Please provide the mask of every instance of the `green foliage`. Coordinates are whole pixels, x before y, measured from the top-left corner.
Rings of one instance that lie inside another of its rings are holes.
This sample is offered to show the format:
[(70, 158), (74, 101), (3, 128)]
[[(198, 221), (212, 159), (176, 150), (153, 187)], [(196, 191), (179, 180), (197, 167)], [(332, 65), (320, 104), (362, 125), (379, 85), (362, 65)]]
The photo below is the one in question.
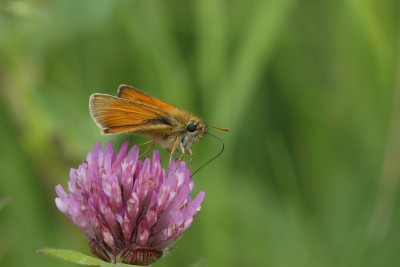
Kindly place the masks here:
[[(75, 263), (81, 265), (97, 266), (108, 267), (116, 266), (116, 265), (104, 262), (101, 260), (82, 254), (82, 253), (70, 250), (59, 249), (49, 248), (44, 248), (37, 251), (39, 253), (41, 253), (48, 256), (67, 261)], [(131, 266), (129, 265), (124, 265), (127, 266)]]
[(119, 263), (115, 264), (108, 263), (93, 257), (88, 256), (76, 251), (62, 249), (48, 248), (44, 248), (37, 251), (39, 253), (62, 260), (67, 261), (81, 265), (97, 266), (104, 267), (127, 267), (131, 266), (135, 267), (137, 265), (131, 265)]
[[(226, 1), (213, 0), (191, 1), (157, 1), (151, 0), (87, 1), (2, 1), (0, 8), (0, 171), (0, 199), (12, 198), (0, 211), (0, 266), (75, 266), (39, 255), (34, 251), (45, 246), (69, 248), (89, 254), (88, 244), (83, 235), (54, 206), (55, 184), (66, 185), (70, 168), (78, 166), (96, 141), (104, 143), (109, 140), (138, 142), (139, 138), (127, 136), (101, 136), (88, 111), (88, 95), (97, 92), (115, 94), (119, 84), (130, 84), (168, 102), (197, 114), (213, 125), (231, 128), (229, 133), (213, 132), (225, 141), (225, 154), (194, 176), (197, 190), (204, 190), (207, 194), (202, 210), (191, 228), (176, 245), (176, 249), (153, 266), (303, 266), (362, 267), (399, 265), (400, 225), (399, 187), (400, 183), (400, 127), (399, 32), (400, 2), (386, 0), (310, 1), (276, 0)], [(218, 152), (219, 143), (205, 136), (194, 148), (194, 170)]]

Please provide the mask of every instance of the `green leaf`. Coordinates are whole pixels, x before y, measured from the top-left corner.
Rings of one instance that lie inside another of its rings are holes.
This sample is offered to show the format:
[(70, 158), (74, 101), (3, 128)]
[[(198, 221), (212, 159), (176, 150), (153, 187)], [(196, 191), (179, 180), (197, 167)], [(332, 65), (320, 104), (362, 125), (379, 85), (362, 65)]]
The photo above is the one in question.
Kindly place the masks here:
[(49, 248), (44, 248), (37, 251), (37, 252), (53, 257), (67, 261), (75, 263), (82, 265), (101, 266), (103, 266), (112, 265), (93, 257), (82, 254), (82, 253), (70, 250), (61, 249)]
[(64, 260), (70, 262), (82, 265), (98, 266), (105, 267), (128, 267), (137, 266), (135, 265), (131, 265), (120, 263), (115, 264), (102, 261), (102, 260), (89, 256), (82, 254), (82, 253), (70, 250), (50, 248), (44, 248), (37, 251), (39, 253), (41, 253), (55, 258)]

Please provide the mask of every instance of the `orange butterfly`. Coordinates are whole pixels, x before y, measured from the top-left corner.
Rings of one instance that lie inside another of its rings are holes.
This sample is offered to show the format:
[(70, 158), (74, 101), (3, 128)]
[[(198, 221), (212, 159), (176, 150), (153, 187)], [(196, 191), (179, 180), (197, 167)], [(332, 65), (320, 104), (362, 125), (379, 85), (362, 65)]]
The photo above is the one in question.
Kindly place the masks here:
[[(181, 160), (187, 151), (190, 156), (190, 162), (192, 162), (193, 155), (190, 147), (201, 138), (208, 130), (209, 126), (200, 118), (187, 112), (181, 110), (169, 104), (127, 85), (121, 85), (118, 90), (118, 96), (114, 96), (96, 93), (91, 95), (89, 101), (89, 107), (90, 113), (94, 121), (102, 130), (102, 134), (129, 133), (148, 136), (152, 138), (150, 142), (152, 146), (156, 142), (170, 151), (170, 162), (175, 151), (178, 149), (182, 152)], [(226, 128), (219, 128), (210, 126), (223, 131), (230, 131)]]

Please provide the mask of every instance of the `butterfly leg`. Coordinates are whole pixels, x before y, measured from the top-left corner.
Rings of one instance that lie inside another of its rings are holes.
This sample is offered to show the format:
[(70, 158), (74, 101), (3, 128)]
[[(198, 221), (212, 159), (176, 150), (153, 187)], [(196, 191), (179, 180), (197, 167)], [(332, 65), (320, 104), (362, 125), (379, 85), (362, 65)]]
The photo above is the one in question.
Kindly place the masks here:
[(180, 146), (182, 153), (181, 158), (180, 156), (179, 161), (182, 161), (183, 158), (186, 153), (185, 149), (182, 143), (183, 142), (180, 142)]
[(179, 136), (174, 142), (171, 150), (170, 155), (169, 164), (172, 160), (172, 158), (175, 152), (177, 147), (178, 147), (180, 140)]
[(156, 142), (154, 141), (156, 140), (152, 139), (151, 140), (144, 142), (140, 144), (137, 144), (140, 146), (152, 143), (152, 142)]
[(154, 138), (153, 140), (151, 140), (147, 142), (140, 144), (139, 145), (149, 144), (149, 145), (146, 149), (140, 156), (140, 158), (141, 158), (146, 155), (149, 150), (154, 146), (155, 142)]
[(189, 147), (188, 152), (190, 156), (189, 168), (191, 168), (193, 159), (193, 154), (190, 148)]

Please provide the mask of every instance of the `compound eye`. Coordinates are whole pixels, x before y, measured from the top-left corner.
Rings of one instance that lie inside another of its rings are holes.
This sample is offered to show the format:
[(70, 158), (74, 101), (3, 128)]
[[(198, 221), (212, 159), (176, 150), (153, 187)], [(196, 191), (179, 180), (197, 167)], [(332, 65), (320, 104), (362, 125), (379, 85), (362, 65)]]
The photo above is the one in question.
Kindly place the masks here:
[(193, 122), (189, 122), (191, 123), (188, 123), (187, 127), (187, 131), (190, 132), (195, 132), (197, 129), (197, 124)]

